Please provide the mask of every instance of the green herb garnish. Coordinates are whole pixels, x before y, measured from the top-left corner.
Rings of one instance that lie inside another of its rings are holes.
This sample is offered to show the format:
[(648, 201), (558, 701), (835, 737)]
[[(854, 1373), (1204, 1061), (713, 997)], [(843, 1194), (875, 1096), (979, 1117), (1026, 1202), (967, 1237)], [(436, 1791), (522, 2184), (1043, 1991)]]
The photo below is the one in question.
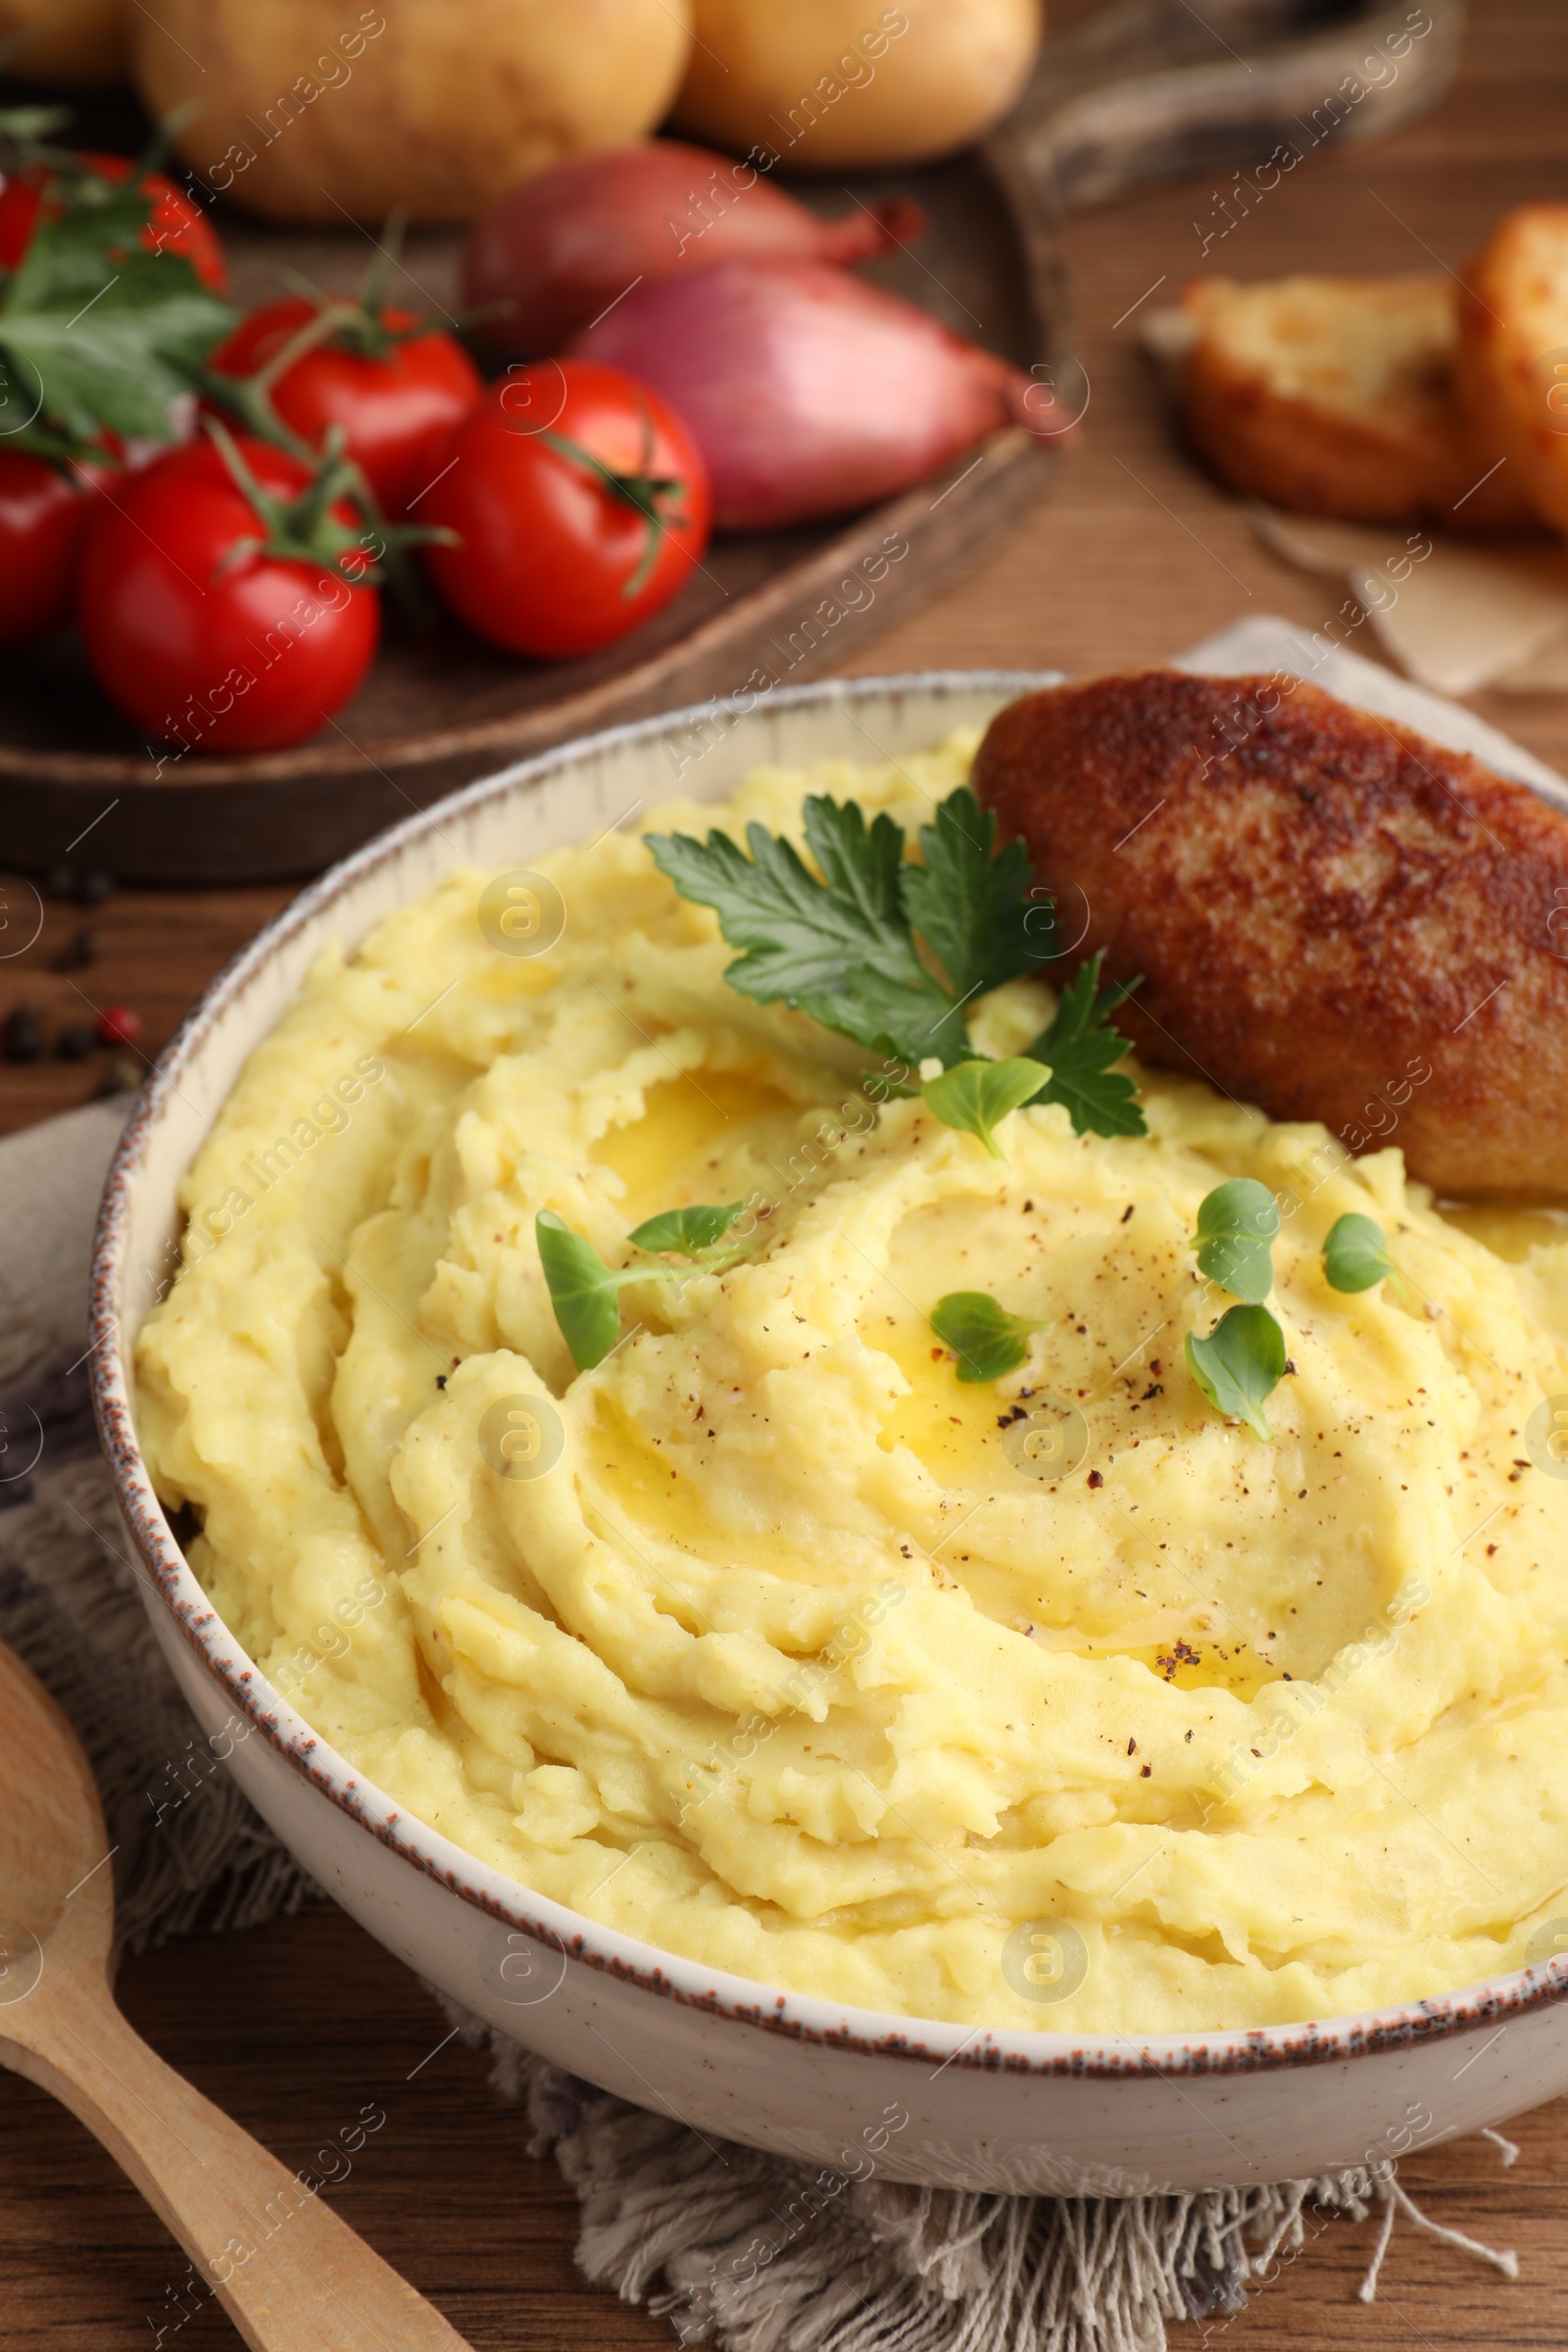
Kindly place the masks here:
[[(619, 1342), (619, 1289), (638, 1283), (683, 1281), (682, 1270), (655, 1265), (612, 1270), (589, 1242), (569, 1228), (555, 1211), (538, 1213), (535, 1228), (540, 1259), (559, 1326), (578, 1372), (589, 1370), (605, 1359)], [(628, 1238), (635, 1247), (704, 1259), (743, 1211), (743, 1202), (724, 1207), (699, 1206), (663, 1212), (640, 1225)], [(704, 1271), (719, 1271), (743, 1253), (733, 1249), (704, 1265)]]
[(60, 457), (96, 443), (106, 430), (126, 438), (172, 439), (170, 405), (178, 394), (195, 388), (202, 361), (236, 321), (237, 313), (202, 284), (189, 259), (172, 249), (149, 253), (141, 243), (151, 210), (136, 168), (123, 182), (86, 172), (50, 174), (36, 225), (0, 300), (0, 414), (6, 421), (8, 445)]
[(994, 1128), (1009, 1112), (1038, 1098), (1045, 1071), (1036, 1059), (1013, 1058), (996, 1061), (966, 1060), (924, 1083), (921, 1092), (928, 1106), (944, 1124), (975, 1135), (993, 1157), (1005, 1157), (995, 1139)]
[[(924, 864), (906, 861), (904, 832), (884, 811), (867, 827), (860, 807), (814, 796), (805, 803), (805, 832), (820, 880), (792, 846), (756, 822), (748, 827), (749, 854), (728, 837), (648, 836), (655, 862), (686, 899), (713, 907), (727, 943), (743, 951), (724, 975), (733, 987), (760, 1003), (782, 1001), (840, 1033), (913, 1069), (932, 1056), (950, 1068), (976, 1056), (966, 1035), (965, 1007), (977, 997), (1054, 958), (1058, 938), (1052, 903), (1031, 896), (1027, 853), (1016, 839), (995, 855), (996, 818), (962, 786), (948, 797), (919, 837)], [(1097, 1117), (1117, 1119), (1096, 1132), (1145, 1132), (1131, 1081), (1098, 1076), (1128, 1049), (1102, 1022), (1107, 1007), (1127, 991), (1099, 991), (1097, 961), (1085, 995), (1080, 974), (1032, 1057), (1051, 1067), (1035, 1100), (1065, 1102), (1080, 1132)]]
[(1260, 1408), (1285, 1372), (1287, 1362), (1283, 1331), (1273, 1315), (1259, 1303), (1246, 1303), (1229, 1308), (1208, 1337), (1187, 1336), (1186, 1356), (1194, 1377), (1208, 1401), (1224, 1416), (1244, 1420), (1262, 1440), (1273, 1436)]
[(959, 787), (938, 807), (934, 822), (918, 831), (924, 864), (904, 863), (901, 836), (899, 876), (904, 913), (940, 961), (959, 1004), (1054, 958), (1059, 946), (1054, 905), (1049, 899), (1029, 900), (1030, 866), (1025, 843), (1015, 837), (995, 857), (996, 819), (967, 787)]
[(1081, 966), (1061, 994), (1053, 1022), (1028, 1049), (1029, 1057), (1050, 1066), (1050, 1081), (1032, 1101), (1065, 1104), (1076, 1132), (1106, 1136), (1146, 1134), (1148, 1124), (1138, 1103), (1135, 1081), (1111, 1067), (1129, 1051), (1129, 1041), (1110, 1025), (1109, 1016), (1139, 983), (1135, 980), (1100, 986), (1102, 951)]
[(957, 1377), (960, 1383), (973, 1384), (996, 1381), (1025, 1362), (1030, 1336), (1045, 1325), (1006, 1312), (989, 1293), (961, 1292), (947, 1295), (938, 1301), (929, 1318), (931, 1329), (957, 1357)]
[(1387, 1251), (1386, 1237), (1379, 1223), (1363, 1213), (1348, 1212), (1340, 1217), (1327, 1235), (1323, 1248), (1324, 1273), (1331, 1288), (1342, 1293), (1360, 1293), (1396, 1274)]
[(1280, 1229), (1280, 1215), (1274, 1197), (1260, 1182), (1238, 1178), (1215, 1187), (1201, 1201), (1198, 1217), (1197, 1255), (1201, 1273), (1238, 1298), (1254, 1303), (1265, 1300), (1273, 1287), (1271, 1246)]
[[(920, 837), (952, 902), (940, 903), (936, 888), (917, 884), (910, 901), (903, 830), (884, 812), (867, 828), (860, 807), (812, 796), (805, 803), (805, 836), (823, 879), (814, 877), (793, 846), (754, 821), (748, 828), (749, 858), (729, 836), (711, 831), (705, 845), (685, 836), (649, 836), (654, 860), (686, 898), (715, 908), (726, 941), (745, 952), (725, 972), (731, 987), (760, 1003), (781, 1000), (861, 1045), (915, 1066), (929, 1055), (951, 1065), (969, 1054), (962, 1005), (966, 999), (1036, 966), (1043, 942), (1024, 933), (1028, 862), (1020, 842), (991, 859), (996, 821), (963, 787), (952, 796)], [(940, 974), (921, 956), (912, 919), (916, 906), (937, 930), (946, 950)]]
[(659, 1213), (641, 1224), (627, 1236), (632, 1245), (648, 1251), (665, 1251), (694, 1256), (713, 1249), (743, 1212), (744, 1202), (737, 1201), (726, 1206), (694, 1205)]

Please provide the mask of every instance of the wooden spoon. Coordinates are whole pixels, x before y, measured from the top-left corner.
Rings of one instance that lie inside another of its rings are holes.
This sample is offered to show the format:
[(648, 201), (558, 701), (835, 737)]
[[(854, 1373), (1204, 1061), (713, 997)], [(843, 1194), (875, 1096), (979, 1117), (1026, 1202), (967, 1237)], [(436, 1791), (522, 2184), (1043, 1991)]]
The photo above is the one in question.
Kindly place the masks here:
[(89, 1766), (64, 1715), (14, 1653), (0, 1643), (0, 2060), (61, 2099), (101, 2140), (176, 2236), (254, 2352), (466, 2352), (465, 2340), (310, 2188), (163, 2062), (132, 2030), (114, 2002), (107, 1976), (113, 1915), (113, 1884), (103, 1817)]

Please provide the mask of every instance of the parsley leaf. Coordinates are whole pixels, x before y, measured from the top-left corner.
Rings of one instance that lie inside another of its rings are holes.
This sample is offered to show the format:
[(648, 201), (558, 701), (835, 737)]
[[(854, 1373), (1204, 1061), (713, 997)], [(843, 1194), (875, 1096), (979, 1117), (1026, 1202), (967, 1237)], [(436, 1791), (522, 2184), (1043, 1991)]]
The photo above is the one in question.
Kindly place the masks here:
[(170, 403), (196, 384), (201, 362), (236, 321), (236, 312), (202, 285), (189, 260), (172, 250), (148, 253), (139, 242), (149, 220), (149, 201), (132, 177), (121, 183), (85, 174), (50, 177), (37, 224), (7, 285), (0, 313), (0, 413), (16, 424), (26, 418), (46, 433), (50, 425), (80, 443), (93, 443), (105, 429), (126, 438), (172, 439)]
[(1050, 1079), (1033, 1101), (1062, 1103), (1068, 1108), (1075, 1132), (1110, 1136), (1147, 1134), (1147, 1120), (1138, 1104), (1136, 1081), (1112, 1068), (1130, 1051), (1130, 1043), (1110, 1024), (1108, 1015), (1137, 988), (1138, 979), (1100, 986), (1102, 951), (1081, 966), (1061, 994), (1053, 1021), (1026, 1051), (1028, 1057), (1050, 1066)]
[[(812, 875), (793, 846), (755, 822), (748, 829), (749, 857), (726, 835), (647, 837), (656, 863), (685, 898), (713, 906), (728, 944), (745, 951), (724, 975), (732, 987), (761, 1003), (782, 1000), (831, 1029), (914, 1066), (932, 1055), (949, 1067), (970, 1055), (962, 1008), (973, 996), (1034, 967), (1052, 953), (1055, 935), (1050, 903), (1027, 903), (1028, 857), (1018, 842), (992, 858), (997, 820), (961, 786), (939, 807), (935, 823), (920, 831), (927, 866), (906, 863), (904, 833), (884, 811), (867, 827), (859, 805), (812, 796), (805, 805), (806, 837), (822, 878)], [(916, 930), (941, 968), (935, 971), (916, 942)]]
[(1024, 842), (1014, 837), (998, 856), (993, 856), (997, 820), (965, 786), (939, 806), (934, 823), (919, 830), (924, 865), (908, 864), (902, 869), (903, 903), (908, 918), (940, 960), (955, 995), (962, 1003), (1033, 968), (1058, 952), (1054, 907), (1049, 899), (1029, 903), (1030, 865)]
[(749, 858), (729, 836), (712, 831), (704, 845), (687, 836), (648, 836), (655, 862), (685, 898), (715, 908), (725, 940), (744, 952), (724, 974), (732, 988), (761, 1004), (780, 1000), (860, 1044), (913, 1064), (934, 1054), (947, 1064), (966, 1053), (963, 1025), (949, 994), (920, 959), (900, 901), (903, 833), (884, 812), (867, 831), (859, 806), (813, 798), (806, 803), (807, 838), (825, 879), (817, 881), (793, 846), (755, 822), (748, 827)]
[(1273, 1287), (1271, 1245), (1280, 1228), (1280, 1214), (1274, 1198), (1262, 1184), (1252, 1179), (1236, 1179), (1219, 1185), (1204, 1198), (1199, 1208), (1197, 1239), (1198, 1264), (1204, 1275), (1240, 1299), (1255, 1303), (1265, 1300)]
[(1261, 1440), (1270, 1441), (1272, 1434), (1261, 1406), (1287, 1369), (1284, 1334), (1274, 1316), (1261, 1304), (1246, 1303), (1230, 1307), (1207, 1338), (1189, 1333), (1185, 1344), (1188, 1365), (1204, 1396), (1224, 1417), (1244, 1420)]
[(1040, 1064), (1023, 1057), (994, 1061), (966, 1060), (924, 1083), (921, 1092), (928, 1106), (944, 1124), (975, 1135), (993, 1157), (1005, 1158), (995, 1139), (994, 1127), (1004, 1116), (1037, 1097), (1043, 1072)]
[(1327, 1236), (1323, 1248), (1325, 1279), (1337, 1292), (1353, 1294), (1367, 1290), (1396, 1274), (1387, 1251), (1386, 1236), (1375, 1220), (1356, 1211), (1341, 1215)]
[(939, 1339), (957, 1355), (957, 1380), (964, 1384), (992, 1383), (1021, 1365), (1026, 1359), (1030, 1335), (1045, 1325), (1009, 1313), (990, 1295), (973, 1291), (949, 1294), (937, 1301), (928, 1321)]
[[(815, 877), (793, 847), (755, 822), (748, 829), (749, 855), (724, 834), (647, 837), (654, 861), (685, 898), (714, 908), (727, 943), (743, 951), (724, 975), (732, 986), (760, 1004), (781, 1000), (837, 1032), (913, 1066), (933, 1056), (949, 1070), (972, 1057), (963, 1011), (970, 1000), (1051, 960), (1059, 951), (1054, 905), (1031, 895), (1027, 852), (1016, 840), (995, 855), (996, 819), (965, 786), (950, 795), (919, 838), (925, 863), (906, 862), (903, 833), (884, 812), (868, 828), (858, 806), (813, 797), (804, 805), (807, 839), (822, 877)], [(1052, 1023), (1028, 1054), (1047, 1068), (1034, 1101), (1064, 1102), (1077, 1132), (1137, 1136), (1148, 1132), (1131, 1078), (1110, 1071), (1129, 1047), (1105, 1018), (1137, 982), (1101, 988), (1099, 956), (1066, 988)]]
[(44, 104), (0, 108), (0, 168), (9, 178), (18, 166), (31, 160), (38, 149), (38, 143), (69, 124), (72, 118), (70, 108)]

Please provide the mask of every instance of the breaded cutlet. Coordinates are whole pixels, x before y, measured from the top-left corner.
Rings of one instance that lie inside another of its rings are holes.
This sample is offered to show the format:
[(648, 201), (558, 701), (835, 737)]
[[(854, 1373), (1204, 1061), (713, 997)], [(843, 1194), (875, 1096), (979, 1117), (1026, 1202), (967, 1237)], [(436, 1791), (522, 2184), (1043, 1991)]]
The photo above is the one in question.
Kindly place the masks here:
[(1022, 835), (1077, 957), (1104, 950), (1106, 978), (1144, 978), (1116, 1018), (1150, 1062), (1191, 1071), (1277, 1118), (1321, 1120), (1354, 1152), (1398, 1143), (1412, 1174), (1447, 1194), (1516, 1200), (1568, 1195), (1568, 816), (1471, 760), (1290, 677), (1214, 678), (1155, 670), (1074, 683), (1020, 698), (994, 718), (976, 757), (975, 791), (999, 815), (1002, 838)]

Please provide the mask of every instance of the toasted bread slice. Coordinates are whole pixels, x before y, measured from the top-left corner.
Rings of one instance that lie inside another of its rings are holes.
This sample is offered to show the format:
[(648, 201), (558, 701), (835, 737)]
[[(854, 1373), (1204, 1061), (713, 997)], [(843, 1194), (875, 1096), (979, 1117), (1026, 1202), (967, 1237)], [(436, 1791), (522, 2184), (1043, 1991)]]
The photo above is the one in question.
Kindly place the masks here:
[(1476, 446), (1461, 415), (1454, 387), (1455, 286), (1445, 274), (1382, 278), (1298, 276), (1246, 285), (1223, 279), (1196, 280), (1184, 290), (1183, 309), (1198, 328), (1185, 370), (1185, 422), (1192, 443), (1229, 486), (1296, 512), (1369, 521), (1423, 521), (1457, 532), (1488, 533), (1540, 528), (1540, 519), (1507, 465), (1489, 474), (1500, 453), (1485, 441)]
[(1021, 697), (994, 717), (975, 759), (973, 787), (1007, 838), (1024, 837), (1039, 880), (1065, 906), (1089, 913), (1078, 953), (1103, 952), (1106, 980), (1143, 980), (1115, 1017), (1149, 1061), (1194, 1073), (1282, 1121), (1322, 1120), (1352, 1153), (1398, 1144), (1411, 1174), (1446, 1192), (1504, 1200), (1568, 1197), (1568, 973), (1555, 919), (1568, 903), (1568, 815), (1462, 755), (1289, 677), (1200, 677), (1160, 670), (1081, 681)]
[(1456, 373), (1460, 403), (1471, 432), (1481, 444), (1494, 446), (1542, 514), (1560, 528), (1568, 529), (1568, 203), (1524, 205), (1506, 216), (1466, 269), (1457, 306), (1458, 339)]

